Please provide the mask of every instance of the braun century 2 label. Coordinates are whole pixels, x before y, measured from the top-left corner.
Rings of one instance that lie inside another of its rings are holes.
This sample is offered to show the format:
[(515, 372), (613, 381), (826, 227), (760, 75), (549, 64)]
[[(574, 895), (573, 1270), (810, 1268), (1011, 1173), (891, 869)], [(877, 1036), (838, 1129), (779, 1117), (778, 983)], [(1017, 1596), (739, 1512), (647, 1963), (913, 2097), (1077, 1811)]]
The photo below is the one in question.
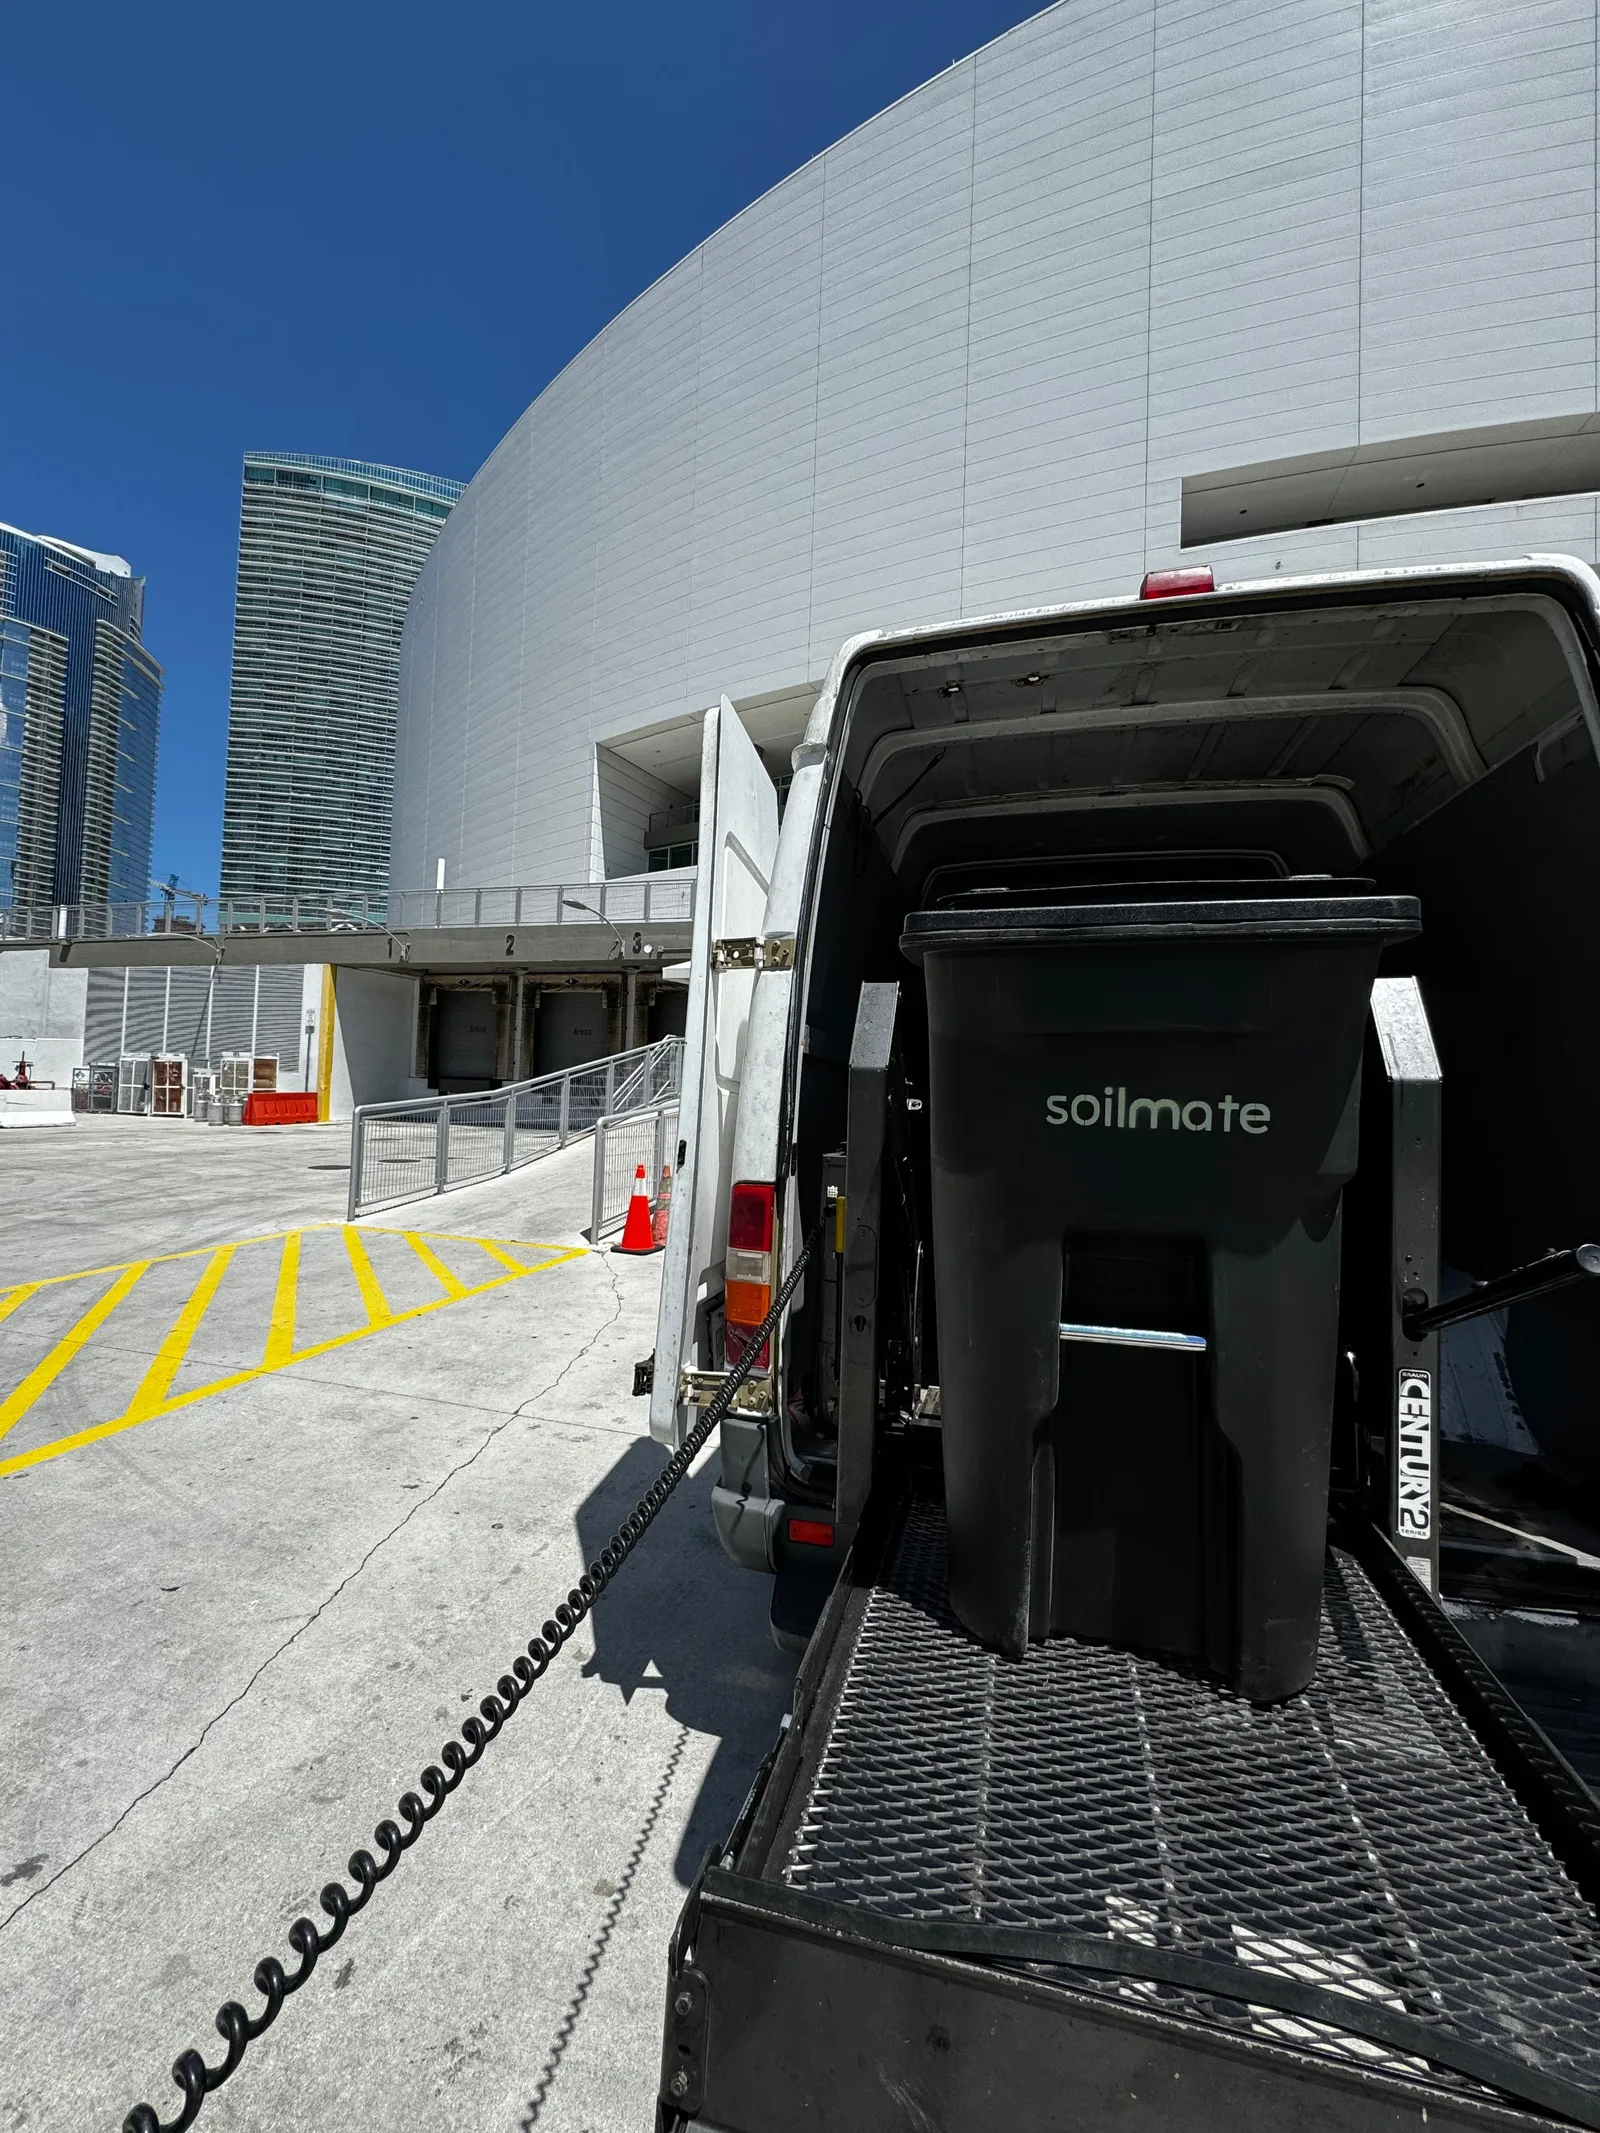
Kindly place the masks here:
[(1431, 1374), (1427, 1370), (1409, 1369), (1398, 1373), (1396, 1423), (1396, 1534), (1403, 1540), (1430, 1540), (1432, 1533), (1433, 1453)]

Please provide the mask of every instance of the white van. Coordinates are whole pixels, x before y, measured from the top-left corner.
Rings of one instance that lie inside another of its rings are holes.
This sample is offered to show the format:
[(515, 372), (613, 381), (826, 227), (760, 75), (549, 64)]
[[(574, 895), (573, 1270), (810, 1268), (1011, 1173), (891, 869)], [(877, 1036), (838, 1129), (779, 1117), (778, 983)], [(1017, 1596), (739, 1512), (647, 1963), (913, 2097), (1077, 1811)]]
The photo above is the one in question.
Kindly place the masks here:
[[(1590, 1233), (1600, 1208), (1600, 1114), (1592, 1090), (1600, 995), (1589, 968), (1600, 933), (1599, 580), (1584, 562), (1540, 556), (1501, 562), (1212, 585), (1209, 570), (1152, 574), (1135, 597), (854, 637), (838, 654), (799, 748), (782, 821), (773, 784), (728, 701), (706, 716), (702, 770), (700, 854), (676, 1202), (664, 1267), (650, 1419), (654, 1436), (676, 1445), (761, 1317), (802, 1241), (841, 1190), (852, 1048), (866, 986), (895, 986), (894, 1095), (881, 1181), (882, 1277), (869, 1314), (842, 1303), (843, 1215), (722, 1427), (715, 1525), (734, 1561), (778, 1574), (775, 1627), (798, 1642), (815, 1607), (784, 1595), (828, 1583), (862, 1513), (881, 1435), (937, 1429), (937, 1301), (930, 1296), (922, 1125), (927, 1026), (919, 972), (900, 952), (901, 927), (937, 871), (1031, 860), (1124, 868), (1142, 854), (1212, 869), (1229, 854), (1284, 874), (1353, 876), (1422, 900), (1424, 934), (1390, 967), (1417, 977), (1444, 1070), (1443, 1259), (1459, 1281), (1483, 1278)], [(1501, 1359), (1532, 1437), (1573, 1480), (1600, 1480), (1600, 1446), (1574, 1393), (1600, 1360), (1600, 1311), (1587, 1292), (1553, 1300)], [(869, 1333), (870, 1430), (841, 1446), (839, 1382), (845, 1345)]]

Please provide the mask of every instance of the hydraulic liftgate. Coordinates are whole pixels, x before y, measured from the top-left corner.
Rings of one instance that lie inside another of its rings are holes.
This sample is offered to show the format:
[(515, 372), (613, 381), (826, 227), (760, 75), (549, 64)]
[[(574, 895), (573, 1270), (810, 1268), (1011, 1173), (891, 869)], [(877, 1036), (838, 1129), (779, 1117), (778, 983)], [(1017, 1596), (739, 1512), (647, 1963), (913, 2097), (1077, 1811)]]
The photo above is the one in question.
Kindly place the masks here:
[(948, 1611), (942, 1507), (913, 1496), (875, 1546), (865, 1534), (803, 1667), (794, 1717), (727, 1850), (693, 1890), (674, 1944), (663, 2074), (663, 2122), (749, 2133), (1112, 2126), (1274, 2128), (1526, 2127), (1555, 2119), (1600, 2127), (1600, 1948), (1595, 1805), (1495, 1689), (1381, 1539), (1366, 1565), (1344, 1547), (1329, 1551), (1316, 1681), (1288, 1703), (1261, 1709), (1169, 1666), (1065, 1639), (1001, 1659), (968, 1637)]

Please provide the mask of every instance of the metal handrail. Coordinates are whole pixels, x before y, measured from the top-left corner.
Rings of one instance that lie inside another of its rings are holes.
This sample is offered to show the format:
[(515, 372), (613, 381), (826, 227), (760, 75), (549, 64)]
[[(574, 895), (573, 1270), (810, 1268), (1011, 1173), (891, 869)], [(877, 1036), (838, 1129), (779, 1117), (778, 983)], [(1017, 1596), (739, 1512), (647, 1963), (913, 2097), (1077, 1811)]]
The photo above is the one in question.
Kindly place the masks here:
[(188, 891), (133, 902), (0, 906), (0, 942), (172, 937), (213, 939), (228, 935), (398, 931), (600, 924), (614, 928), (690, 922), (694, 911), (695, 877), (685, 870), (602, 882), (498, 886), (307, 897), (214, 900)]
[[(453, 1095), (429, 1096), (359, 1106), (352, 1115), (348, 1217), (505, 1174), (592, 1132), (600, 1118), (662, 1102), (679, 1091), (684, 1040), (671, 1036), (647, 1046), (491, 1090)], [(576, 1114), (572, 1091), (579, 1082), (593, 1083), (594, 1117), (581, 1115), (590, 1091), (582, 1090)], [(368, 1162), (381, 1162), (394, 1174), (368, 1189)], [(372, 1127), (384, 1149), (374, 1154)], [(525, 1120), (531, 1099), (538, 1115)]]
[(668, 1100), (638, 1105), (598, 1119), (594, 1129), (594, 1157), (589, 1242), (598, 1245), (601, 1235), (623, 1223), (632, 1191), (632, 1170), (623, 1182), (627, 1189), (613, 1196), (608, 1194), (607, 1151), (611, 1136), (621, 1127), (637, 1134), (649, 1129), (651, 1139), (646, 1168), (653, 1218), (659, 1204), (668, 1139), (668, 1120), (675, 1124), (679, 1114), (679, 1099), (676, 1094)]

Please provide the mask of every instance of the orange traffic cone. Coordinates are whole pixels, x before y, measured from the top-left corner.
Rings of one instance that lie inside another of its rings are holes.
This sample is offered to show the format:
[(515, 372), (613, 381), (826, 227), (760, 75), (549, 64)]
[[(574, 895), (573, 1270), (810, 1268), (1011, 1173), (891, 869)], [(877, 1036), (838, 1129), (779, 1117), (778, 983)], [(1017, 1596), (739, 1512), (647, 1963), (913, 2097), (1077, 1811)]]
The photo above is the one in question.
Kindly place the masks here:
[(653, 1239), (656, 1248), (664, 1248), (669, 1228), (672, 1187), (672, 1170), (670, 1164), (664, 1164), (654, 1212)]
[(650, 1204), (644, 1163), (640, 1162), (637, 1168), (622, 1239), (612, 1248), (615, 1253), (646, 1256), (657, 1249), (653, 1236)]

